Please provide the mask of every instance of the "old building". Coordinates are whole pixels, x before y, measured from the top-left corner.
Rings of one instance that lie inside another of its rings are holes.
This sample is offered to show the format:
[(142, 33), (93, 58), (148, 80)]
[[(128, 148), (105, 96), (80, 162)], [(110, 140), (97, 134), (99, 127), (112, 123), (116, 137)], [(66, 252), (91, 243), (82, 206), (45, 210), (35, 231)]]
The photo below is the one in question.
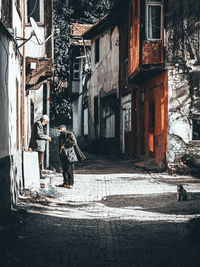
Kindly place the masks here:
[[(26, 1), (25, 24), (25, 38), (29, 38), (33, 29), (30, 23), (30, 16), (34, 19), (37, 24), (37, 28), (39, 33), (40, 38), (39, 43), (35, 35), (31, 39), (31, 41), (27, 42), (25, 46), (26, 68), (26, 87), (27, 103), (26, 101), (27, 114), (29, 114), (27, 125), (27, 144), (29, 143), (31, 130), (34, 121), (40, 118), (44, 113), (49, 115), (50, 109), (50, 80), (53, 74), (53, 20), (52, 16), (53, 8), (53, 1), (43, 0), (35, 1), (28, 0)], [(47, 143), (45, 162), (45, 166), (48, 167), (49, 165), (49, 143)], [(49, 136), (49, 125), (48, 123), (46, 131)]]
[[(199, 54), (198, 50), (199, 40), (199, 17), (195, 10), (198, 10), (198, 4), (191, 0), (185, 1), (179, 1), (129, 0), (129, 11), (127, 14), (129, 18), (127, 54), (128, 67), (128, 82), (134, 87), (132, 90), (132, 122), (134, 126), (133, 137), (133, 151), (136, 157), (143, 159), (152, 159), (159, 164), (166, 161), (170, 168), (176, 166), (181, 157), (188, 155), (197, 157), (199, 144), (199, 80)], [(122, 103), (127, 100), (122, 98)]]
[(123, 2), (116, 0), (111, 10), (103, 19), (84, 34), (84, 38), (90, 38), (92, 42), (91, 54), (92, 70), (89, 86), (89, 136), (91, 140), (99, 139), (106, 141), (116, 140), (122, 153), (127, 157), (143, 160), (151, 160), (160, 165), (167, 164), (172, 169), (188, 163), (195, 165), (199, 156), (199, 129), (199, 53), (199, 17), (197, 13), (199, 4), (192, 0), (179, 1), (165, 0), (128, 0)]
[[(129, 17), (127, 14), (129, 13), (128, 8), (129, 10), (129, 1), (125, 1), (122, 3), (118, 1), (114, 2), (118, 8), (118, 13), (119, 41), (119, 84), (120, 106), (120, 149), (122, 154), (127, 158), (131, 158), (135, 157), (137, 150), (137, 141), (135, 132), (136, 132), (135, 118), (136, 114), (135, 101), (135, 84), (129, 83), (128, 76), (128, 65), (129, 59), (128, 61), (129, 53), (128, 45), (129, 37)], [(124, 14), (122, 17), (122, 9)]]
[(14, 36), (14, 30), (18, 32), (19, 36), (23, 36), (23, 22), (21, 16), (23, 9), (21, 5), (21, 1), (1, 1), (0, 10), (0, 115), (1, 119), (0, 140), (0, 212), (4, 212), (10, 209), (12, 205), (16, 203), (18, 191), (18, 189), (22, 184), (22, 156), (21, 152), (23, 145), (23, 122), (21, 119), (23, 115), (23, 106), (22, 102), (23, 98), (22, 85), (21, 66), (23, 62), (22, 49), (18, 49), (18, 44)]
[(87, 24), (73, 23), (71, 26), (71, 30), (69, 48), (70, 73), (70, 88), (72, 104), (72, 129), (77, 138), (87, 139), (88, 133), (88, 101), (87, 82), (90, 75), (91, 64), (90, 61), (90, 57), (91, 41), (83, 39), (82, 35), (91, 28), (91, 24)]
[(134, 106), (132, 110), (135, 110), (132, 122), (135, 124), (135, 129), (134, 133), (137, 144), (135, 148), (135, 156), (141, 159), (155, 158), (155, 162), (160, 163), (165, 160), (167, 149), (167, 135), (168, 123), (167, 125), (168, 111), (167, 109), (168, 105), (168, 89), (167, 70), (165, 69), (164, 58), (164, 10), (163, 1), (142, 1), (134, 0), (129, 2), (129, 21), (128, 44), (128, 81), (135, 86), (134, 93)]
[(109, 14), (108, 13), (100, 22), (96, 24), (88, 31), (83, 35), (84, 39), (91, 39), (91, 76), (89, 82), (88, 92), (89, 122), (89, 131), (88, 135), (94, 151), (99, 152), (114, 153), (119, 146), (119, 72), (119, 30), (114, 17)]
[[(24, 151), (28, 150), (28, 146), (31, 133), (31, 126), (34, 120), (44, 113), (48, 113), (49, 91), (47, 78), (51, 77), (52, 73), (52, 39), (50, 38), (45, 42), (39, 44), (32, 32), (34, 30), (30, 25), (29, 17), (32, 16), (38, 24), (37, 30), (41, 31), (40, 35), (44, 40), (51, 35), (52, 27), (52, 2), (40, 0), (34, 6), (32, 1), (12, 0), (0, 1), (0, 96), (1, 121), (0, 138), (0, 189), (0, 212), (8, 211), (17, 201), (19, 190), (23, 188), (27, 177), (23, 174), (23, 157)], [(40, 89), (44, 82), (47, 85)], [(30, 39), (27, 43), (27, 39)]]

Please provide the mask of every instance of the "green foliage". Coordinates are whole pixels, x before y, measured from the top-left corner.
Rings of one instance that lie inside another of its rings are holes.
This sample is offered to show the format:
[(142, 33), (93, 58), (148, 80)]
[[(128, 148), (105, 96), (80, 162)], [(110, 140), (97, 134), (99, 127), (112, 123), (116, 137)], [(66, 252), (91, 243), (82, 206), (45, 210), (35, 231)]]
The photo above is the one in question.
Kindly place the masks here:
[(72, 114), (72, 107), (70, 99), (68, 94), (66, 90), (67, 89), (61, 86), (61, 85), (54, 81), (53, 83), (52, 81), (51, 88), (50, 109), (51, 119), (52, 125), (57, 126), (61, 124), (66, 124), (70, 125)]
[(59, 81), (58, 83), (52, 83), (51, 104), (51, 118), (54, 123), (58, 122), (62, 123), (62, 117), (64, 122), (71, 119), (71, 103), (69, 97), (67, 100), (66, 98), (68, 94), (66, 92), (67, 88), (60, 87), (60, 81), (65, 82), (69, 82), (70, 73), (69, 66), (69, 51), (68, 46), (69, 42), (70, 26), (72, 22), (92, 23), (96, 22), (107, 13), (111, 6), (112, 0), (54, 0), (54, 23), (55, 27), (60, 29), (60, 35), (55, 39), (54, 48), (54, 63), (55, 75)]
[(71, 23), (76, 21), (86, 23), (94, 23), (96, 22), (107, 13), (111, 6), (111, 2), (114, 0), (58, 0), (54, 0), (54, 18), (55, 26), (60, 29), (60, 35), (55, 40), (55, 70), (56, 76), (67, 81), (69, 77), (69, 66), (68, 62), (69, 58), (68, 51), (69, 36)]

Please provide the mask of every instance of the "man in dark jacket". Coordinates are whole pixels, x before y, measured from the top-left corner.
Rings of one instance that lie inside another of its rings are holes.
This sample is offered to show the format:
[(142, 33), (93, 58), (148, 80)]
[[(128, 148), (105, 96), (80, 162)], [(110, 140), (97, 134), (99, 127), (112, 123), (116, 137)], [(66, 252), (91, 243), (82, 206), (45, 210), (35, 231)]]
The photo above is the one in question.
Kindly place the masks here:
[(85, 159), (85, 157), (81, 151), (80, 150), (77, 144), (77, 141), (73, 133), (69, 131), (67, 131), (66, 125), (62, 125), (60, 126), (59, 127), (60, 134), (59, 137), (59, 153), (62, 166), (63, 176), (63, 184), (60, 185), (61, 187), (72, 188), (74, 183), (74, 164), (69, 162), (66, 156), (62, 153), (62, 149), (68, 148), (72, 146), (74, 146), (75, 151), (78, 159), (81, 160)]
[(43, 166), (44, 158), (44, 153), (46, 144), (46, 140), (47, 141), (51, 142), (51, 138), (48, 136), (44, 134), (44, 131), (43, 126), (47, 124), (49, 121), (49, 119), (47, 115), (43, 115), (41, 118), (34, 123), (32, 130), (31, 138), (29, 146), (33, 151), (37, 151), (38, 152), (38, 156), (40, 171), (40, 178), (44, 178), (41, 174)]

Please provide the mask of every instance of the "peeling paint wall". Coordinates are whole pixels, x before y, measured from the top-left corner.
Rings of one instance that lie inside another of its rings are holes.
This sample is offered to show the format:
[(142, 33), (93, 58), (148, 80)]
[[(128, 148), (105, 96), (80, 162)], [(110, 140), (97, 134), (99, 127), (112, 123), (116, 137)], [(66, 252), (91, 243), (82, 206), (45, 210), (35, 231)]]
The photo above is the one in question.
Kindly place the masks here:
[[(92, 40), (91, 53), (92, 71), (89, 88), (89, 126), (90, 124), (89, 131), (89, 138), (93, 139), (96, 137), (100, 137), (102, 133), (101, 134), (100, 120), (101, 122), (100, 97), (98, 99), (98, 124), (95, 130), (94, 117), (94, 96), (100, 96), (100, 91), (105, 95), (113, 91), (119, 96), (119, 91), (118, 87), (119, 79), (119, 34), (118, 27), (114, 27), (113, 29), (109, 29), (103, 32), (101, 35), (97, 36)], [(99, 54), (100, 55), (99, 62), (95, 63), (95, 38), (99, 38), (99, 47), (100, 45)], [(114, 134), (110, 132), (105, 134), (109, 136)]]
[(131, 0), (129, 3), (129, 54), (128, 69), (129, 75), (135, 71), (138, 66), (140, 62), (140, 2), (142, 1), (138, 0)]
[(144, 40), (142, 44), (142, 64), (148, 64), (163, 63), (163, 46), (161, 41), (148, 41)]
[(21, 105), (20, 101), (21, 71), (21, 58), (17, 52), (16, 54), (16, 47), (13, 41), (9, 37), (8, 39), (9, 34), (4, 33), (0, 27), (0, 55), (1, 53), (0, 62), (0, 110), (1, 118), (0, 141), (0, 193), (1, 197), (0, 204), (0, 212), (6, 212), (10, 210), (11, 206), (15, 204), (17, 200), (19, 188), (22, 186), (22, 159), (20, 150), (20, 128), (18, 124), (18, 117), (20, 113)]

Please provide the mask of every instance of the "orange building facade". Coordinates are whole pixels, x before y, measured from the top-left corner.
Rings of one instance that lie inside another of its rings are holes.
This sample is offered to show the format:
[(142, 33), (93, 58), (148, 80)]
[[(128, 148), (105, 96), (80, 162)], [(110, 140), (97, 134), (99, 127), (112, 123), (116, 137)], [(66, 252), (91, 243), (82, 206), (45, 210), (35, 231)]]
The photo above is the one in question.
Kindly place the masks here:
[[(164, 33), (163, 29), (164, 25), (163, 13), (164, 7), (163, 1), (141, 0), (129, 0), (129, 17), (126, 22), (121, 24), (120, 63), (121, 68), (120, 77), (120, 87), (121, 101), (130, 94), (131, 104), (131, 131), (126, 133), (124, 139), (124, 154), (129, 157), (134, 157), (140, 159), (146, 159), (153, 158), (156, 163), (160, 164), (166, 159), (167, 145), (168, 109), (168, 73), (165, 68), (164, 59), (164, 45), (163, 41)], [(127, 22), (127, 39), (124, 31)], [(121, 111), (121, 117), (123, 117), (123, 105)], [(127, 46), (128, 53), (124, 53)]]

